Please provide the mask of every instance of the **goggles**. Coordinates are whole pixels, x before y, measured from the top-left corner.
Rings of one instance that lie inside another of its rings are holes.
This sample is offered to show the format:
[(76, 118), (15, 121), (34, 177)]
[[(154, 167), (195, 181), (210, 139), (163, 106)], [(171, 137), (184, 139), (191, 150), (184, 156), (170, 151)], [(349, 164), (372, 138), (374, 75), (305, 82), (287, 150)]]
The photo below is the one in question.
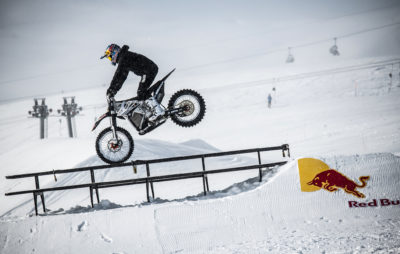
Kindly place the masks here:
[(113, 52), (111, 52), (109, 48), (105, 51), (105, 54), (99, 59), (102, 59), (106, 57), (111, 61), (112, 61), (112, 58)]

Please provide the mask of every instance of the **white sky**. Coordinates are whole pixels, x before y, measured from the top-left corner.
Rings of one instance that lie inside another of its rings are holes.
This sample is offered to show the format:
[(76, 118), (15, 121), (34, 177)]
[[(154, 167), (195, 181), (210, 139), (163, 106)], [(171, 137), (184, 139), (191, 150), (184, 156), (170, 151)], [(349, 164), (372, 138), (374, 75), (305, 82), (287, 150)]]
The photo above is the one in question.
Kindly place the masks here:
[[(370, 28), (400, 22), (400, 1), (392, 0), (325, 1), (321, 0), (295, 1), (229, 1), (187, 1), (181, 0), (161, 1), (54, 1), (46, 0), (26, 1), (2, 0), (0, 4), (0, 44), (3, 50), (0, 65), (0, 101), (15, 98), (79, 89), (92, 86), (109, 85), (115, 69), (109, 62), (98, 60), (109, 43), (128, 44), (132, 50), (147, 56), (158, 64), (160, 77), (174, 67), (178, 67), (177, 77), (186, 77), (194, 80), (207, 74), (223, 72), (229, 75), (236, 75), (242, 71), (261, 69), (267, 70), (285, 61), (287, 55), (286, 48), (335, 37), (339, 37), (338, 43), (343, 59), (353, 59), (362, 57), (393, 56), (400, 55), (400, 25), (341, 39), (340, 36)], [(293, 50), (297, 63), (307, 64), (332, 59), (328, 52), (333, 41)], [(237, 61), (231, 61), (221, 64), (214, 64), (221, 61), (250, 55), (256, 56)], [(138, 80), (132, 75), (130, 84), (136, 86)], [(282, 48), (283, 51), (272, 54), (261, 54)], [(203, 66), (189, 70), (186, 67)]]

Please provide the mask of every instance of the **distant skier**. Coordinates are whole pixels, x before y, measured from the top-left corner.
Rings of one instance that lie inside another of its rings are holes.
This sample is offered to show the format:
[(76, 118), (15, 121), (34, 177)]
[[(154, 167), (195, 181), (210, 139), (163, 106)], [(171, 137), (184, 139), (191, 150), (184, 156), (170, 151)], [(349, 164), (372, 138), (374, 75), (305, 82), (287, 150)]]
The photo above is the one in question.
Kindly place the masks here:
[(267, 100), (268, 98), (268, 108), (271, 108), (272, 98), (271, 94), (269, 92), (268, 96)]
[(118, 65), (117, 69), (111, 82), (110, 86), (107, 91), (107, 97), (108, 99), (115, 96), (122, 86), (126, 79), (130, 71), (141, 77), (141, 80), (138, 87), (137, 94), (138, 100), (145, 100), (146, 104), (153, 109), (153, 115), (149, 119), (150, 121), (154, 121), (165, 113), (164, 109), (160, 105), (154, 98), (148, 98), (150, 95), (146, 92), (154, 80), (158, 72), (158, 66), (150, 59), (140, 54), (129, 51), (128, 52), (129, 46), (125, 45), (121, 48), (116, 44), (110, 44), (106, 49), (105, 54), (100, 59), (107, 57), (113, 65)]

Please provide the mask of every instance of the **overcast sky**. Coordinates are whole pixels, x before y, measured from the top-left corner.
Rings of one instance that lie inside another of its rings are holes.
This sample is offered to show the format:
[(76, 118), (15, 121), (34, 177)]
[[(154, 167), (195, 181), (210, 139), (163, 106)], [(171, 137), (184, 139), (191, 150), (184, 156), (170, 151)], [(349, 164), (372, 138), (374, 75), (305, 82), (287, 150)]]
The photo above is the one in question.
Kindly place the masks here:
[[(98, 60), (109, 43), (126, 44), (134, 51), (146, 55), (158, 64), (161, 76), (174, 67), (182, 72), (173, 75), (194, 79), (201, 76), (203, 80), (206, 74), (221, 72), (237, 74), (241, 71), (263, 68), (272, 68), (279, 61), (283, 62), (287, 55), (286, 48), (293, 47), (297, 65), (329, 59), (328, 47), (333, 45), (333, 37), (338, 37), (338, 44), (342, 54), (341, 59), (349, 59), (365, 57), (395, 56), (400, 54), (400, 25), (393, 26), (353, 36), (341, 37), (355, 32), (399, 22), (400, 0), (356, 0), (256, 1), (233, 0), (213, 1), (190, 1), (186, 0), (158, 1), (65, 1), (39, 0), (31, 1), (5, 0), (0, 1), (0, 43), (2, 50), (2, 61), (0, 61), (0, 100), (71, 90), (94, 86), (108, 85), (115, 70), (107, 60)], [(332, 38), (332, 42), (321, 43), (313, 46), (295, 49), (297, 45), (329, 39)], [(131, 84), (138, 82), (133, 75), (130, 79)]]

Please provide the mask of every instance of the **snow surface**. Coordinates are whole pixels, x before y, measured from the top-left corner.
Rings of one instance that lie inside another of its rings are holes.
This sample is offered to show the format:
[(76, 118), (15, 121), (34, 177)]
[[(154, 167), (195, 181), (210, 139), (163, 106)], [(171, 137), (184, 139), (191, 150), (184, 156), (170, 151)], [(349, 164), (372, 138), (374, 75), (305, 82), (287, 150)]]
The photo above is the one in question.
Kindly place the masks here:
[[(222, 151), (289, 144), (292, 156), (288, 164), (264, 172), (263, 182), (258, 182), (257, 170), (209, 176), (211, 192), (205, 197), (202, 192), (202, 180), (196, 179), (154, 184), (156, 199), (147, 204), (144, 185), (99, 190), (101, 202), (91, 209), (88, 189), (45, 193), (48, 216), (34, 216), (32, 196), (0, 196), (0, 253), (258, 253), (270, 252), (289, 253), (400, 253), (400, 205), (350, 208), (348, 202), (357, 199), (341, 190), (332, 193), (322, 190), (308, 193), (300, 191), (297, 159), (305, 157), (319, 158), (354, 181), (364, 174), (372, 177), (362, 192), (366, 195), (365, 203), (385, 199), (399, 202), (400, 158), (400, 83), (398, 75), (389, 83), (388, 74), (393, 69), (386, 67), (268, 84), (252, 83), (200, 89), (208, 106), (204, 120), (193, 128), (181, 128), (170, 122), (145, 136), (138, 136), (132, 127), (120, 120), (120, 125), (132, 132), (135, 142), (135, 150), (131, 159), (148, 159)], [(53, 116), (48, 119), (49, 139), (39, 140), (38, 120), (26, 117), (33, 104), (32, 99), (8, 102), (0, 105), (0, 166), (0, 193), (34, 188), (33, 179), (5, 180), (6, 175), (104, 164), (95, 154), (94, 144), (96, 135), (109, 124), (105, 120), (94, 133), (90, 131), (95, 119), (105, 111), (104, 96), (106, 87), (77, 91), (72, 94), (59, 94), (47, 97), (46, 103), (54, 109), (60, 108), (62, 96), (73, 95), (84, 110), (75, 118), (79, 138), (69, 139), (65, 119)], [(201, 161), (193, 160), (180, 163), (164, 163), (151, 168), (152, 176), (201, 170)], [(145, 168), (139, 167), (136, 175), (130, 167), (118, 169), (96, 171), (96, 181), (105, 181), (141, 177), (145, 176)], [(90, 182), (90, 176), (84, 172), (57, 176), (57, 183), (52, 176), (40, 178), (41, 187), (58, 186)], [(257, 158), (251, 154), (206, 160), (207, 169), (246, 165), (257, 162)], [(281, 152), (262, 153), (263, 162), (282, 160)], [(267, 108), (267, 94), (272, 92), (273, 100), (272, 109)], [(166, 100), (175, 92), (167, 88)]]

